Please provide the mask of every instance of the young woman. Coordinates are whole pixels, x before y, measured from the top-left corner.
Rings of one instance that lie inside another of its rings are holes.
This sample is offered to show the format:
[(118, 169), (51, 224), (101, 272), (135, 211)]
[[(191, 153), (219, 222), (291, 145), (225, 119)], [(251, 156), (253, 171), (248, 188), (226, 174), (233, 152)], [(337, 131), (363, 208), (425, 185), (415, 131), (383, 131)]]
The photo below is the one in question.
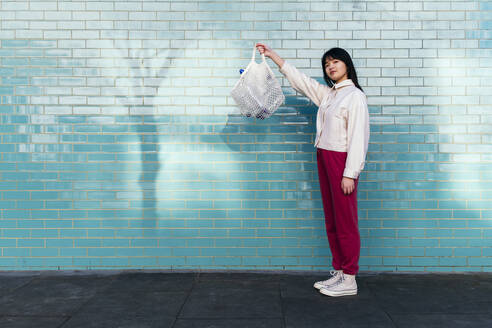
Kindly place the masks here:
[(288, 80), (294, 89), (311, 99), (319, 108), (317, 114), (315, 147), (317, 147), (318, 172), (328, 238), (332, 256), (332, 263), (334, 270), (329, 273), (333, 276), (327, 280), (317, 282), (313, 285), (323, 294), (333, 296), (356, 295), (358, 290), (355, 278), (359, 268), (358, 263), (360, 252), (360, 239), (358, 227), (357, 198), (358, 177), (364, 167), (369, 138), (369, 117), (366, 97), (358, 82), (356, 72), (350, 55), (342, 48), (332, 48), (323, 55), (321, 62), (326, 86), (307, 76), (283, 59), (265, 44), (257, 43), (256, 46), (259, 52), (272, 59), (279, 67), (281, 72)]

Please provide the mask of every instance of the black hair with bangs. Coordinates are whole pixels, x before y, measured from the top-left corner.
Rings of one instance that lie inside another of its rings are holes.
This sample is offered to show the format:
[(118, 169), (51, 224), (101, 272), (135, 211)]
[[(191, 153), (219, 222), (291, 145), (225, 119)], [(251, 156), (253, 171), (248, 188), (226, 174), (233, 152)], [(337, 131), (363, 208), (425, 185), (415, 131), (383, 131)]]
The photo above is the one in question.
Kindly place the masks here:
[(347, 78), (352, 80), (352, 81), (356, 87), (363, 91), (361, 87), (358, 82), (356, 71), (352, 60), (348, 52), (341, 48), (336, 47), (326, 51), (322, 58), (321, 62), (324, 78), (328, 86), (332, 87), (335, 83), (335, 81), (331, 80), (326, 73), (325, 64), (328, 59), (337, 59), (342, 61), (345, 63), (347, 70)]

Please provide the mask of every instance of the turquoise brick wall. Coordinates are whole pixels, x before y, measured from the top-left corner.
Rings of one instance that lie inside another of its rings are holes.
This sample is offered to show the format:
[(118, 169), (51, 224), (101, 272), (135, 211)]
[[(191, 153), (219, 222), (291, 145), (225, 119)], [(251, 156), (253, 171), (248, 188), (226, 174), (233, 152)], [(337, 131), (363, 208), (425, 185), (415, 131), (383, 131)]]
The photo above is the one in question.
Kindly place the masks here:
[(113, 269), (217, 269), (330, 270), (330, 253), (325, 234), (313, 145), (315, 108), (307, 99), (297, 95), (282, 78), (287, 103), (270, 119), (262, 121), (240, 117), (229, 92), (249, 60), (254, 41), (265, 41), (301, 70), (321, 81), (320, 59), (325, 50), (337, 45), (348, 50), (355, 61), (362, 85), (369, 97), (371, 120), (371, 139), (366, 167), (359, 183), (359, 211), (362, 242), (361, 271), (492, 271), (492, 4), (484, 1), (105, 1), (0, 1), (0, 204), (0, 270)]

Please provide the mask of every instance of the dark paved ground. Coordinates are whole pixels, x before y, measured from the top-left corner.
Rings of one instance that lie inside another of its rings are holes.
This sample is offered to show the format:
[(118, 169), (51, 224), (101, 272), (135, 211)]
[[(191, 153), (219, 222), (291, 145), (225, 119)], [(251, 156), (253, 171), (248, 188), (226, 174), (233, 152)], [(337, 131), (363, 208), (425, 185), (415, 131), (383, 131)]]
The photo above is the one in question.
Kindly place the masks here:
[(95, 273), (77, 272), (14, 272), (0, 274), (0, 328), (97, 327), (134, 327), (213, 328), (343, 327), (492, 327), (492, 274), (363, 274), (358, 277), (359, 295), (334, 298), (322, 295), (312, 287), (313, 282), (325, 277), (314, 273), (296, 274), (228, 273), (99, 272)]

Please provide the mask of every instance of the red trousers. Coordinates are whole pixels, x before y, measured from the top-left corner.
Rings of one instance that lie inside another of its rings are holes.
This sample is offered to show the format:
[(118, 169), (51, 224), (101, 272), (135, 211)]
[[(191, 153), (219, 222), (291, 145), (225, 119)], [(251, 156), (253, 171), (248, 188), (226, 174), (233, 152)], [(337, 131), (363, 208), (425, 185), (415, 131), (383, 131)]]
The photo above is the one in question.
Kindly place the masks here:
[(357, 187), (358, 179), (354, 180), (354, 189), (352, 193), (345, 195), (341, 187), (341, 182), (347, 156), (347, 152), (341, 152), (326, 150), (318, 148), (317, 155), (318, 172), (323, 205), (324, 209), (326, 229), (329, 243), (332, 255), (332, 265), (335, 270), (343, 270), (344, 273), (352, 275), (357, 274), (359, 268), (358, 263), (360, 255), (360, 237), (358, 227), (357, 198)]

